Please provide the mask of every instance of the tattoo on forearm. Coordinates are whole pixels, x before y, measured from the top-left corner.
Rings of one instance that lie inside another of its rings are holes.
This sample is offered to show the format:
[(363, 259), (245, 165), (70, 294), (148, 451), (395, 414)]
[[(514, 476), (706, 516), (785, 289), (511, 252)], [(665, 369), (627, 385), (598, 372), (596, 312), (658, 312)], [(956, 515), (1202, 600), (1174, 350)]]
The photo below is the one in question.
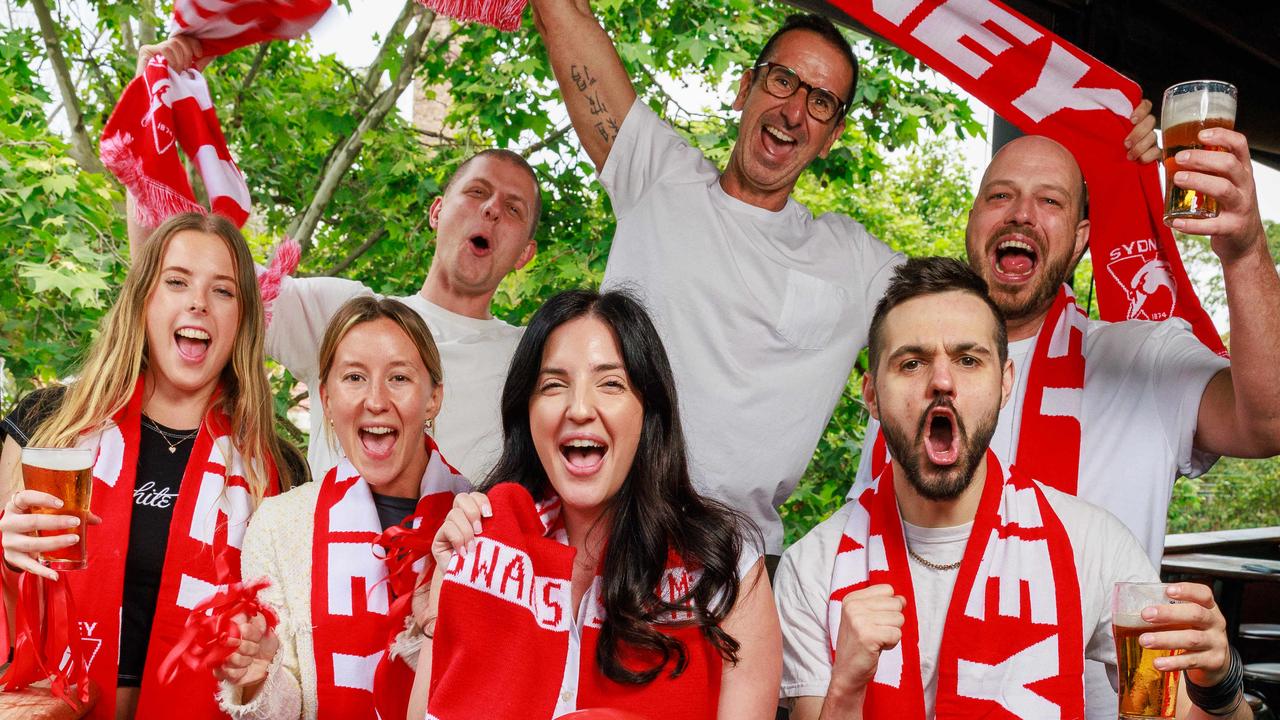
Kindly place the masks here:
[(570, 73), (574, 85), (586, 100), (589, 112), (593, 116), (605, 116), (594, 124), (595, 129), (606, 143), (610, 142), (617, 137), (619, 126), (600, 96), (598, 89), (591, 89), (598, 82), (590, 73), (587, 66), (572, 65)]

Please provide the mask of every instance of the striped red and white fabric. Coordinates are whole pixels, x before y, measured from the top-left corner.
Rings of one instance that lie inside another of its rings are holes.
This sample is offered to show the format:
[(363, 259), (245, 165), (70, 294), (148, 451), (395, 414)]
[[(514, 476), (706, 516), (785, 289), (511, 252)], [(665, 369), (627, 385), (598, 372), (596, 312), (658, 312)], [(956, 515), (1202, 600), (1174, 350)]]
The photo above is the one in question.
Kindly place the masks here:
[[(412, 609), (409, 603), (396, 603), (386, 558), (375, 553), (375, 544), (384, 535), (370, 486), (345, 457), (325, 475), (317, 501), (313, 539), (311, 618), (317, 679), (317, 718), (389, 718), (395, 715), (387, 708), (397, 708), (401, 717), (409, 700), (413, 671), (402, 658), (392, 659), (388, 653), (389, 638), (404, 627), (405, 616)], [(430, 458), (420, 482), (419, 501), (412, 520), (434, 532), (443, 522), (457, 493), (471, 491), (470, 482), (447, 462), (429, 435), (422, 435)]]
[(332, 4), (331, 0), (176, 0), (174, 4), (174, 34), (190, 35), (199, 39), (202, 47), (202, 57), (215, 57), (242, 47), (266, 41), (295, 39), (308, 31), (324, 14)]
[(204, 78), (198, 71), (173, 72), (162, 55), (152, 56), (143, 73), (127, 86), (101, 135), (100, 156), (105, 166), (126, 186), (135, 199), (135, 215), (143, 226), (155, 227), (174, 214), (191, 211), (204, 212), (204, 208), (197, 203), (177, 148), (194, 160), (210, 202), (211, 210), (242, 226), (248, 218), (251, 203), (247, 185), (228, 148)]
[[(939, 718), (1080, 718), (1084, 712), (1082, 616), (1079, 585), (1070, 538), (1046, 497), (1042, 486), (1018, 472), (1006, 478), (994, 453), (987, 451), (985, 484), (950, 600), (936, 664), (938, 681), (934, 715)], [(926, 715), (916, 602), (933, 603), (939, 598), (916, 599), (908, 559), (906, 542), (895, 494), (892, 465), (888, 467), (858, 495), (844, 528), (833, 569), (828, 614), (829, 649), (835, 657), (845, 595), (876, 584), (887, 584), (906, 601), (901, 642), (882, 653), (862, 706), (862, 718), (923, 720)]]
[(463, 22), (476, 22), (509, 32), (519, 29), (528, 0), (417, 0), (420, 4), (438, 13)]

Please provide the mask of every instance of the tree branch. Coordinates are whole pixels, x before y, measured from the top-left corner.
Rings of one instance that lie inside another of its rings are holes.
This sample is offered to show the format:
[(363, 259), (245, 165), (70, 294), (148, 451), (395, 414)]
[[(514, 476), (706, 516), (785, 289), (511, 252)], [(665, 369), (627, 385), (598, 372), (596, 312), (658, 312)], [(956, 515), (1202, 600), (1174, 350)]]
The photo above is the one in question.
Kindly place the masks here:
[(249, 70), (234, 99), (231, 112), (231, 126), (240, 127), (242, 120), (240, 109), (241, 104), (246, 93), (252, 85), (262, 65), (270, 46), (268, 42), (261, 42)]
[(85, 171), (103, 174), (104, 170), (86, 130), (84, 120), (66, 59), (63, 53), (57, 26), (52, 16), (47, 0), (31, 0), (32, 7), (37, 17), (41, 33), (62, 98), (63, 105), (71, 131), (71, 156)]
[(304, 256), (309, 251), (314, 233), (327, 205), (332, 199), (342, 178), (352, 165), (362, 148), (365, 134), (379, 126), (388, 113), (393, 108), (398, 97), (409, 85), (424, 49), (435, 16), (434, 12), (422, 9), (414, 0), (407, 0), (406, 5), (411, 5), (413, 13), (418, 16), (418, 24), (406, 45), (400, 70), (390, 87), (378, 95), (356, 128), (339, 146), (322, 172), (311, 201), (306, 210), (292, 222), (287, 234), (298, 242)]
[(561, 139), (572, 127), (572, 123), (567, 123), (527, 148), (520, 153), (522, 157), (527, 158)]
[(157, 20), (155, 10), (155, 0), (143, 0), (140, 5), (139, 38), (139, 42), (144, 45), (155, 44), (157, 39)]
[[(359, 88), (362, 102), (372, 102), (376, 96), (380, 79), (383, 73), (382, 67), (388, 58), (397, 48), (399, 39), (404, 35), (406, 29), (420, 6), (413, 0), (408, 0), (397, 18), (389, 30), (380, 49), (367, 71), (364, 81)], [(430, 18), (434, 21), (434, 13)]]
[(320, 274), (329, 277), (335, 276), (344, 271), (361, 256), (365, 253), (385, 237), (389, 233), (384, 226), (371, 235), (358, 247), (337, 263)]

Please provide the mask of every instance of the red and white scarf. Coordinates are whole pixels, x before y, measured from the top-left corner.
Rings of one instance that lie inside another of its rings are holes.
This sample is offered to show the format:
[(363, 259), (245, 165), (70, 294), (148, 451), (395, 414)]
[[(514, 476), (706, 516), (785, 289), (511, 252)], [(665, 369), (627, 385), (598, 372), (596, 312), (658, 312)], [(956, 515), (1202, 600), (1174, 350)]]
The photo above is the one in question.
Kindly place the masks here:
[(515, 31), (520, 26), (524, 10), (528, 0), (417, 0), (422, 5), (439, 13), (463, 22), (477, 22), (508, 32)]
[[(493, 513), (472, 548), (455, 553), (444, 575), (433, 645), (431, 688), (427, 719), (544, 720), (578, 709), (611, 708), (667, 720), (711, 720), (716, 717), (722, 666), (720, 654), (704, 638), (690, 611), (672, 611), (656, 628), (683, 641), (688, 655), (688, 666), (678, 678), (670, 678), (670, 664), (648, 685), (626, 685), (607, 679), (595, 663), (596, 648), (605, 616), (599, 575), (585, 594), (575, 623), (570, 579), (576, 550), (567, 545), (558, 497), (536, 505), (524, 487), (506, 482), (488, 491)], [(658, 592), (664, 600), (675, 603), (688, 596), (700, 573), (686, 568), (674, 555), (669, 558)], [(494, 628), (501, 628), (501, 639), (495, 642)], [(623, 647), (623, 662), (630, 657)]]
[(998, 0), (825, 0), (951, 80), (1026, 133), (1045, 135), (1063, 144), (1078, 160), (1089, 188), (1092, 229), (1089, 241), (1102, 320), (1117, 321), (1135, 318), (1161, 320), (1176, 316), (1188, 320), (1200, 340), (1210, 349), (1225, 355), (1223, 343), (1198, 299), (1183, 266), (1171, 230), (1163, 224), (1163, 203), (1157, 163), (1140, 164), (1126, 159), (1123, 141), (1133, 127), (1128, 118), (1141, 96), (1139, 85)]
[[(241, 543), (254, 506), (243, 459), (232, 442), (231, 420), (214, 405), (208, 411), (196, 436), (173, 511), (136, 717), (140, 720), (171, 717), (175, 707), (182, 707), (184, 718), (224, 718), (215, 701), (216, 685), (210, 673), (183, 673), (166, 685), (159, 681), (159, 666), (182, 636), (189, 611), (225, 584), (239, 580)], [(88, 568), (62, 574), (76, 600), (84, 653), (91, 680), (101, 688), (101, 698), (89, 718), (114, 718), (124, 577), (139, 451), (144, 382), (139, 379), (132, 398), (101, 434), (93, 475), (92, 511), (102, 518), (102, 524), (87, 526)], [(265, 494), (272, 495), (278, 491), (274, 468), (268, 468), (272, 483)]]
[[(988, 451), (985, 483), (947, 611), (939, 655), (935, 715), (939, 718), (1075, 718), (1083, 716), (1083, 637), (1079, 584), (1069, 537), (1038, 484), (1019, 475), (1006, 479), (993, 452)], [(871, 585), (888, 584), (906, 600), (901, 642), (892, 649), (881, 652), (875, 677), (866, 690), (864, 718), (925, 718), (917, 609), (891, 464), (856, 499), (840, 540), (832, 576), (828, 615), (829, 642), (833, 658), (838, 636), (843, 598), (849, 593)]]
[[(402, 630), (409, 603), (395, 603), (386, 560), (375, 552), (374, 544), (383, 533), (370, 487), (345, 457), (326, 474), (317, 499), (313, 539), (311, 616), (318, 688), (317, 705), (319, 718), (375, 717), (375, 698), (380, 717), (389, 718), (384, 708), (397, 707), (400, 716), (408, 702), (413, 670), (402, 659), (388, 659), (389, 639)], [(469, 482), (443, 458), (431, 437), (423, 435), (430, 457), (420, 484), (420, 498), (413, 522), (435, 532), (452, 506), (454, 494), (471, 490)], [(375, 694), (375, 676), (387, 679), (390, 689), (379, 683)], [(392, 618), (393, 607), (401, 613)]]
[(199, 71), (172, 72), (162, 55), (153, 56), (142, 73), (126, 87), (101, 135), (100, 156), (104, 164), (134, 196), (136, 219), (146, 227), (156, 227), (173, 214), (205, 210), (197, 203), (178, 152), (178, 146), (197, 165), (213, 211), (230, 219), (241, 227), (248, 218), (251, 203), (247, 185), (228, 148), (206, 83)]
[(237, 48), (266, 41), (294, 39), (304, 34), (322, 17), (332, 4), (330, 0), (174, 0), (174, 34), (192, 35), (201, 41), (202, 57), (219, 56)]
[[(1088, 330), (1088, 316), (1076, 303), (1071, 289), (1065, 284), (1060, 290), (1038, 333), (1035, 345), (1027, 368), (1015, 368), (1015, 372), (1026, 372), (1028, 376), (1015, 454), (1015, 473), (1033, 478), (1060, 491), (1073, 495), (1077, 494), (1082, 432), (1081, 422), (1085, 372), (1084, 345)], [(873, 443), (870, 470), (872, 477), (879, 477), (891, 460), (881, 428)], [(850, 499), (860, 490), (856, 487), (850, 491)]]

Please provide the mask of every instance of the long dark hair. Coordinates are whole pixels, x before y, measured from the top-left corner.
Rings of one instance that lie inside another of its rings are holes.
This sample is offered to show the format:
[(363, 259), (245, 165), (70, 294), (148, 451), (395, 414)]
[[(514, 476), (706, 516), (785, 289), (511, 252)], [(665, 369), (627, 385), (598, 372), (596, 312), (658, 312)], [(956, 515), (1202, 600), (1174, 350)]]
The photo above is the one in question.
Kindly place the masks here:
[[(552, 333), (566, 322), (587, 316), (601, 320), (615, 332), (626, 371), (643, 404), (643, 423), (635, 457), (622, 485), (606, 511), (611, 520), (603, 564), (602, 597), (606, 613), (596, 650), (596, 660), (605, 676), (619, 683), (644, 684), (655, 679), (668, 662), (674, 661), (671, 677), (678, 676), (687, 666), (688, 653), (682, 641), (653, 627), (662, 613), (691, 606), (701, 633), (727, 661), (736, 662), (739, 643), (719, 627), (738, 598), (737, 565), (749, 521), (721, 503), (698, 496), (690, 479), (671, 366), (657, 332), (641, 305), (624, 292), (573, 290), (552, 296), (533, 316), (514, 355), (502, 395), (503, 454), (481, 488), (486, 490), (501, 482), (519, 482), (537, 499), (553, 493), (530, 434), (529, 404), (541, 370), (544, 349)], [(657, 591), (671, 550), (675, 551), (688, 568), (702, 571), (686, 597), (664, 603)], [(635, 650), (625, 666), (618, 656), (624, 644)], [(633, 657), (653, 658), (652, 664), (637, 670)]]

